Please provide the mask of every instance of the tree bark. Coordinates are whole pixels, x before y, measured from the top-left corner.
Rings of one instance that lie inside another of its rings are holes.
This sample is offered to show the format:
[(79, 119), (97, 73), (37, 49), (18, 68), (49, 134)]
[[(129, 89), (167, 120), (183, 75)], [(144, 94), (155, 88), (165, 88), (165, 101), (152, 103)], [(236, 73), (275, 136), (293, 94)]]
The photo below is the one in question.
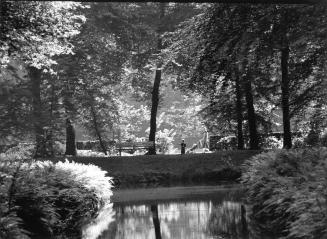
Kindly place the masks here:
[(66, 150), (65, 155), (67, 155), (76, 156), (77, 152), (76, 153), (75, 135), (75, 131), (73, 126), (70, 120), (68, 119), (66, 119)]
[(245, 78), (244, 87), (245, 92), (246, 100), (248, 115), (249, 136), (250, 140), (250, 149), (255, 150), (259, 149), (259, 144), (257, 131), (256, 124), (256, 117), (253, 102), (252, 87), (250, 77), (248, 72)]
[(31, 82), (32, 101), (33, 109), (33, 118), (35, 137), (35, 141), (36, 145), (35, 149), (34, 158), (48, 157), (53, 155), (53, 151), (51, 147), (48, 146), (53, 144), (46, 141), (51, 141), (51, 136), (47, 130), (45, 130), (45, 121), (44, 116), (42, 110), (43, 108), (41, 98), (41, 85), (42, 81), (41, 76), (41, 70), (34, 67), (29, 67), (29, 75)]
[(55, 154), (53, 145), (54, 145), (53, 137), (54, 123), (54, 113), (57, 109), (56, 105), (57, 99), (55, 89), (55, 87), (53, 83), (51, 83), (51, 97), (49, 113), (49, 117), (50, 117), (48, 122), (49, 128), (46, 132), (47, 144), (47, 149), (49, 156), (54, 156), (54, 154)]
[(75, 130), (73, 124), (72, 125), (73, 120), (76, 110), (76, 106), (74, 103), (73, 99), (75, 92), (75, 88), (76, 86), (74, 80), (75, 75), (74, 74), (74, 69), (73, 65), (70, 65), (67, 70), (67, 76), (63, 79), (64, 83), (63, 96), (63, 105), (65, 110), (66, 124), (66, 150), (65, 155), (69, 155), (76, 156), (77, 152), (75, 140)]
[(288, 35), (289, 27), (288, 25), (290, 12), (286, 8), (281, 14), (282, 21), (280, 37), (280, 42), (279, 42), (281, 54), (281, 92), (282, 94), (281, 99), (281, 103), (283, 118), (283, 132), (284, 130), (283, 139), (283, 148), (288, 149), (292, 147), (291, 124), (290, 126), (289, 92), (289, 76), (288, 78), (289, 56), (290, 51), (289, 44)]
[(244, 148), (243, 125), (242, 127), (242, 123), (243, 121), (242, 106), (242, 94), (238, 75), (235, 75), (235, 79), (236, 95), (236, 105), (237, 123), (237, 138), (238, 146), (237, 146), (239, 150), (243, 150)]
[[(151, 141), (155, 142), (156, 126), (156, 119), (159, 101), (159, 90), (161, 78), (161, 70), (156, 70), (154, 84), (152, 94), (152, 104), (151, 109), (150, 128), (149, 141)], [(156, 153), (156, 151), (155, 146), (149, 149), (149, 154), (151, 155), (155, 155)]]
[[(156, 69), (154, 82), (152, 94), (151, 115), (150, 120), (150, 126), (149, 141), (151, 141), (155, 142), (156, 127), (156, 119), (159, 102), (159, 91), (162, 72), (161, 69), (162, 62), (157, 64), (157, 69)], [(158, 53), (160, 53), (162, 48), (162, 40), (160, 35), (162, 32), (162, 24), (161, 21), (157, 31), (158, 36), (157, 49)], [(165, 4), (166, 3), (162, 2), (160, 3), (160, 7), (159, 22), (164, 16), (165, 8)], [(153, 147), (149, 148), (148, 154), (150, 155), (154, 155), (156, 154), (156, 150), (155, 143)]]
[(93, 121), (95, 132), (99, 140), (100, 146), (105, 155), (107, 155), (107, 149), (105, 143), (103, 141), (100, 130), (99, 129), (96, 113), (93, 106), (91, 106), (91, 112), (93, 120)]
[(287, 149), (288, 149), (292, 147), (292, 142), (291, 129), (290, 122), (289, 101), (289, 84), (288, 71), (289, 49), (289, 45), (285, 46), (281, 49), (281, 64), (282, 78), (281, 83), (282, 97), (282, 101), (283, 123), (284, 136), (283, 137), (283, 147)]

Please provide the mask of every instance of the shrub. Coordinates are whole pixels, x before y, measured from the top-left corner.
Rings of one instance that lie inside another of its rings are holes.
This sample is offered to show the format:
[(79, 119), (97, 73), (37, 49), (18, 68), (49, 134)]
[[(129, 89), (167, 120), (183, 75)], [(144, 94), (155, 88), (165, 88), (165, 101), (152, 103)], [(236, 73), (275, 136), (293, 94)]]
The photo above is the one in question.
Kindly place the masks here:
[(61, 141), (54, 141), (53, 148), (55, 156), (56, 155), (64, 155), (66, 147), (65, 143), (59, 142)]
[(242, 177), (242, 181), (247, 189), (247, 199), (251, 206), (251, 217), (261, 229), (265, 230), (271, 233), (279, 232), (277, 236), (285, 236), (285, 238), (310, 238), (315, 239), (322, 238), (326, 238), (326, 227), (327, 213), (326, 198), (327, 192), (326, 187), (327, 183), (326, 174), (327, 149), (309, 149), (305, 150), (291, 150), (293, 151), (279, 150), (265, 153), (255, 156), (250, 160), (245, 163), (245, 172)]
[(23, 150), (20, 148), (14, 148), (0, 155), (0, 193), (2, 196), (0, 200), (0, 238), (29, 238), (29, 236), (37, 236), (43, 238), (51, 238), (59, 236), (62, 238), (81, 238), (83, 227), (96, 217), (100, 209), (105, 205), (108, 207), (111, 194), (111, 178), (105, 176), (106, 172), (93, 165), (85, 165), (72, 162), (60, 162), (55, 164), (49, 161), (34, 161), (30, 158), (32, 154), (27, 150)]
[(237, 140), (235, 136), (228, 136), (221, 138), (216, 144), (216, 149), (219, 150), (232, 150), (237, 148)]
[(283, 144), (282, 140), (277, 140), (279, 139), (273, 136), (269, 136), (264, 138), (263, 139), (261, 143), (261, 147), (267, 149), (273, 149), (282, 148)]
[(315, 132), (317, 131), (311, 130), (310, 131), (305, 139), (305, 143), (309, 146), (314, 147), (319, 145), (319, 133)]
[(292, 141), (293, 148), (297, 149), (307, 147), (307, 145), (306, 145), (304, 137), (294, 137), (293, 136)]
[(321, 142), (321, 146), (326, 147), (327, 147), (327, 131), (325, 131), (322, 135), (320, 140)]

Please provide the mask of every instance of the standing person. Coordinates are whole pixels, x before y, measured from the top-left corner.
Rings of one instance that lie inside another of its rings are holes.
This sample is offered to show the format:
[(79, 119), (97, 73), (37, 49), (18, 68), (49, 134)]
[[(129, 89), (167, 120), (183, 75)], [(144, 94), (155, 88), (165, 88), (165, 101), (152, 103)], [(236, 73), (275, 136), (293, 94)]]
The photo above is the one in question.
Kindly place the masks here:
[(185, 145), (184, 139), (182, 139), (181, 148), (181, 154), (185, 154), (185, 153), (186, 143)]

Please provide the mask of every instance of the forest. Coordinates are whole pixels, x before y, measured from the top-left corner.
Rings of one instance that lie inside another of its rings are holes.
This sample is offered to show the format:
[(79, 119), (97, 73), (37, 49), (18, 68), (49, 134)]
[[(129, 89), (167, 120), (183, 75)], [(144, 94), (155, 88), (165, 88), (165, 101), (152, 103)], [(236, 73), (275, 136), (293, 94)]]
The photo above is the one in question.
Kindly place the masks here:
[[(174, 134), (176, 141), (198, 134), (205, 128), (212, 134), (237, 137), (237, 148), (256, 149), (276, 141), (274, 137), (258, 137), (276, 131), (284, 133), (280, 144), (285, 148), (303, 144), (306, 136), (312, 135), (310, 143), (315, 143), (319, 137), (324, 141), (326, 124), (326, 94), (325, 67), (326, 47), (325, 9), (315, 5), (271, 5), (176, 3), (72, 3), (66, 2), (58, 3), (24, 2), (16, 3), (4, 1), (1, 5), (1, 72), (0, 78), (1, 90), (0, 116), (1, 146), (20, 142), (35, 142), (37, 146), (36, 155), (54, 155), (56, 142), (65, 142), (65, 130), (69, 122), (83, 128), (92, 139), (99, 140), (103, 152), (108, 152), (108, 142), (145, 137), (154, 142), (157, 128), (161, 127), (162, 142)], [(183, 98), (186, 103), (161, 110), (168, 88)], [(296, 137), (291, 133), (300, 133), (301, 137)], [(156, 120), (158, 110), (162, 117)]]
[[(97, 141), (103, 156), (114, 156), (116, 143), (143, 141), (156, 142), (143, 154), (179, 154), (180, 140), (185, 139), (188, 147), (202, 138), (204, 133), (219, 137), (219, 150), (234, 150), (233, 155), (241, 154), (236, 150), (261, 153), (248, 160), (237, 175), (247, 191), (247, 202), (252, 205), (251, 214), (260, 229), (288, 238), (324, 238), (326, 234), (326, 207), (327, 87), (327, 4), (243, 4), (179, 2), (84, 2), (52, 1), (4, 1), (0, 2), (0, 224), (0, 238), (31, 238), (38, 233), (39, 238), (80, 238), (88, 232), (82, 228), (110, 201), (113, 174), (109, 175), (101, 167), (71, 162), (50, 161), (61, 156), (80, 156), (75, 141), (88, 140)], [(149, 172), (161, 179), (165, 177), (163, 172)], [(219, 152), (230, 167), (230, 158)], [(28, 222), (31, 215), (39, 220)]]

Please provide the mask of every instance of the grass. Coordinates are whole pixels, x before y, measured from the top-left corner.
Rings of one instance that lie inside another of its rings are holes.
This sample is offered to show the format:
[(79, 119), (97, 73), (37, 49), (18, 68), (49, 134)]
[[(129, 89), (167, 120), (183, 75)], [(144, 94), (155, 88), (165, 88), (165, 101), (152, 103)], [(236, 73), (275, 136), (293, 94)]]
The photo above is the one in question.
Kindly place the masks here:
[[(214, 153), (202, 154), (170, 155), (147, 155), (128, 157), (129, 156), (99, 157), (70, 157), (67, 159), (80, 163), (97, 165), (108, 172), (108, 175), (112, 177), (116, 187), (126, 187), (139, 185), (167, 185), (180, 182), (184, 183), (205, 182), (213, 182), (237, 180), (241, 177), (241, 164), (246, 160), (262, 151), (240, 150), (238, 151), (223, 151)], [(58, 161), (64, 158), (55, 158), (51, 161)]]

